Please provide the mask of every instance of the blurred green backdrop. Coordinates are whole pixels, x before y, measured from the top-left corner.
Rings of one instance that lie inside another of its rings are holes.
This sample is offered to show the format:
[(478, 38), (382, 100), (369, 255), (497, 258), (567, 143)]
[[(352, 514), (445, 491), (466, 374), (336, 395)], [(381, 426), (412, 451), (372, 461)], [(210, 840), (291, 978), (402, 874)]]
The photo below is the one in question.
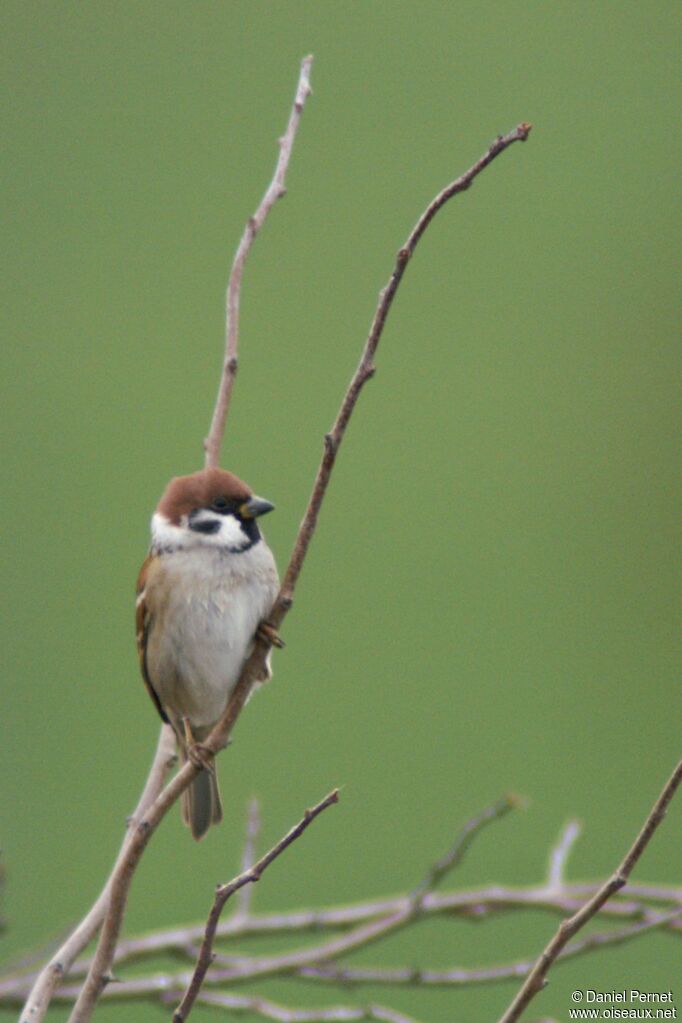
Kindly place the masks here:
[[(350, 428), (276, 664), (276, 680), (251, 703), (220, 766), (228, 820), (202, 846), (193, 845), (174, 811), (152, 844), (133, 887), (126, 933), (204, 917), (216, 882), (230, 877), (238, 861), (246, 799), (260, 795), (270, 843), (333, 784), (344, 785), (342, 801), (272, 870), (255, 893), (261, 909), (317, 905), (407, 890), (449, 843), (460, 821), (510, 788), (530, 797), (530, 809), (487, 832), (455, 879), (461, 885), (538, 882), (551, 844), (567, 816), (579, 815), (585, 830), (569, 871), (576, 879), (605, 877), (630, 841), (680, 753), (676, 530), (680, 502), (676, 269), (680, 7), (672, 3), (60, 3), (2, 4), (4, 142), (2, 269), (5, 569), (2, 838), (7, 870), (2, 947), (7, 961), (60, 935), (88, 906), (106, 873), (151, 757), (159, 723), (138, 676), (132, 622), (133, 585), (147, 543), (149, 514), (169, 476), (199, 468), (221, 360), (224, 283), (238, 236), (270, 177), (302, 55), (314, 52), (313, 87), (289, 173), (289, 196), (276, 208), (252, 254), (244, 283), (241, 370), (222, 460), (278, 505), (267, 536), (284, 566), (309, 492), (320, 449), (358, 355), (395, 251), (432, 195), (521, 119), (535, 123), (529, 143), (515, 146), (436, 219), (408, 272), (385, 333), (377, 366)], [(549, 917), (512, 915), (499, 922), (430, 924), (365, 954), (363, 961), (437, 966), (494, 963), (536, 953), (556, 925)], [(653, 936), (558, 968), (534, 1013), (565, 1019), (575, 987), (669, 989), (682, 971), (674, 939)], [(517, 984), (461, 991), (307, 991), (272, 981), (258, 989), (293, 1005), (382, 1000), (427, 1021), (496, 1019)], [(682, 807), (678, 801), (636, 873), (639, 878), (679, 882)], [(168, 1011), (153, 1006), (99, 1011), (104, 1021), (165, 1019)]]

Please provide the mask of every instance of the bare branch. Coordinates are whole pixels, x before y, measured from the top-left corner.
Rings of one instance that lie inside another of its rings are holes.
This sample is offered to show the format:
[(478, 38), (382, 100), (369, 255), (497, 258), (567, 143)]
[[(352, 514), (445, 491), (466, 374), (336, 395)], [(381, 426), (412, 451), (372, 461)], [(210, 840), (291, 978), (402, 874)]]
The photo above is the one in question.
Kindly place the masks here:
[[(529, 974), (536, 962), (532, 958), (512, 963), (478, 968), (454, 968), (442, 970), (426, 969), (416, 969), (412, 967), (339, 967), (334, 964), (302, 967), (297, 973), (302, 978), (342, 985), (379, 984), (395, 986), (470, 986), (524, 977)], [(665, 914), (651, 914), (650, 918), (617, 930), (592, 934), (584, 939), (569, 944), (557, 955), (557, 962), (580, 956), (598, 948), (623, 944), (655, 930), (661, 930), (682, 917), (682, 907)]]
[(20, 1023), (39, 1023), (43, 1020), (55, 992), (76, 958), (90, 942), (100, 927), (107, 911), (112, 883), (118, 867), (125, 857), (132, 838), (145, 814), (160, 792), (169, 769), (175, 761), (175, 738), (170, 726), (162, 725), (156, 750), (148, 777), (138, 803), (129, 820), (125, 837), (110, 877), (90, 910), (40, 972), (29, 994), (20, 1016)]
[[(480, 918), (515, 909), (541, 910), (564, 914), (577, 908), (600, 886), (582, 883), (564, 885), (562, 896), (550, 893), (544, 885), (516, 888), (498, 885), (470, 891), (426, 894), (421, 901), (421, 914), (472, 917)], [(237, 915), (220, 924), (216, 935), (219, 940), (238, 937), (313, 932), (343, 928), (377, 918), (391, 916), (407, 909), (411, 896), (404, 895), (318, 910), (300, 910), (264, 913), (244, 920)], [(192, 925), (149, 933), (141, 937), (124, 940), (118, 946), (115, 963), (119, 965), (130, 959), (167, 952), (178, 952), (200, 939), (203, 932), (203, 925)], [(603, 913), (617, 919), (644, 917), (646, 908), (643, 902), (633, 901), (636, 895), (635, 886), (631, 886), (633, 899), (615, 898), (603, 908)], [(682, 905), (682, 889), (672, 887), (643, 886), (647, 897), (658, 903)], [(81, 973), (87, 962), (80, 965)]]
[(258, 881), (268, 866), (286, 850), (293, 842), (297, 840), (316, 818), (327, 808), (338, 801), (339, 795), (336, 788), (314, 807), (305, 811), (303, 818), (258, 861), (227, 884), (218, 887), (208, 919), (194, 974), (180, 1003), (173, 1014), (173, 1023), (182, 1023), (188, 1017), (200, 991), (207, 971), (213, 959), (213, 945), (220, 916), (226, 903), (233, 894), (243, 888)]
[[(331, 962), (288, 970), (281, 975), (332, 985), (355, 986), (366, 984), (391, 986), (466, 987), (526, 977), (535, 965), (532, 958), (506, 964), (469, 968), (436, 969), (407, 967), (343, 967)], [(667, 930), (682, 917), (682, 907), (663, 914), (652, 913), (645, 919), (627, 927), (612, 931), (596, 933), (566, 946), (556, 958), (557, 964), (607, 946), (616, 946), (641, 937), (655, 930)], [(159, 973), (117, 982), (106, 989), (105, 996), (106, 1001), (126, 1001), (159, 996), (166, 1000), (174, 1000), (174, 992), (178, 992), (190, 981), (188, 971), (174, 973)], [(7, 1006), (16, 1002), (24, 989), (21, 978), (15, 978), (13, 985), (4, 982), (0, 991), (0, 1005)], [(78, 994), (78, 986), (62, 986), (54, 999), (61, 1002), (74, 1000)], [(224, 971), (210, 970), (205, 977), (205, 986), (216, 986), (226, 984)], [(197, 1005), (209, 998), (205, 989), (197, 997)], [(239, 980), (254, 979), (253, 975), (245, 970)]]
[[(279, 141), (279, 156), (273, 178), (255, 214), (249, 219), (237, 250), (228, 282), (226, 296), (226, 346), (224, 364), (209, 434), (204, 443), (206, 466), (218, 466), (220, 447), (237, 367), (240, 288), (245, 262), (255, 238), (276, 200), (285, 194), (284, 182), (295, 137), (305, 101), (311, 91), (309, 81), (312, 56), (307, 56), (302, 62), (293, 106), (285, 133)], [(139, 841), (147, 826), (136, 830), (138, 840), (129, 842), (130, 858), (119, 857), (107, 887), (111, 887), (112, 897), (101, 907), (107, 914), (92, 968), (69, 1023), (87, 1023), (104, 984), (114, 953), (130, 882), (137, 862), (151, 833), (147, 831), (145, 841)], [(196, 775), (188, 771), (173, 791), (172, 799), (163, 801), (158, 809), (162, 812), (153, 827)], [(99, 917), (97, 927), (102, 923)]]
[[(261, 830), (260, 808), (258, 799), (254, 796), (250, 801), (247, 814), (246, 834), (241, 863), (241, 873), (245, 872), (254, 863), (255, 857), (256, 844)], [(240, 889), (237, 895), (238, 907), (236, 915), (241, 918), (248, 917), (251, 907), (251, 899), (254, 888), (249, 884)]]
[[(507, 135), (498, 137), (483, 156), (464, 174), (449, 185), (429, 204), (398, 253), (396, 264), (387, 286), (380, 294), (378, 306), (358, 368), (351, 381), (331, 432), (325, 439), (324, 451), (311, 496), (280, 591), (269, 617), (270, 624), (277, 629), (292, 605), (294, 590), (310, 545), (338, 451), (362, 387), (374, 372), (373, 359), (381, 337), (387, 316), (408, 262), (429, 223), (451, 197), (469, 188), (474, 179), (498, 156), (516, 141), (525, 141), (532, 127), (524, 122)], [(88, 1023), (112, 963), (131, 882), (138, 862), (152, 834), (168, 810), (197, 775), (199, 769), (189, 760), (157, 799), (134, 834), (125, 855), (115, 870), (112, 880), (110, 903), (93, 963), (69, 1023)], [(254, 680), (261, 676), (269, 645), (258, 637), (233, 691), (225, 712), (203, 745), (214, 754), (224, 748), (250, 693)]]
[(316, 964), (338, 958), (343, 955), (381, 940), (407, 926), (421, 914), (422, 901), (427, 893), (426, 885), (430, 886), (438, 882), (452, 866), (459, 862), (467, 849), (486, 824), (500, 818), (517, 805), (515, 800), (506, 797), (466, 822), (452, 850), (428, 872), (425, 879), (411, 895), (399, 911), (370, 921), (339, 937), (314, 946), (277, 955), (258, 957), (240, 957), (215, 954), (214, 963), (226, 967), (223, 971), (213, 973), (224, 982), (242, 979), (245, 974), (251, 977), (279, 974), (297, 970), (308, 964)]
[(682, 759), (663, 789), (647, 818), (638, 836), (615, 872), (581, 908), (570, 917), (562, 921), (557, 931), (540, 956), (517, 995), (501, 1018), (500, 1023), (516, 1023), (530, 1002), (545, 985), (547, 974), (560, 953), (569, 941), (600, 909), (613, 895), (625, 886), (633, 868), (637, 863), (656, 830), (664, 818), (668, 807), (682, 781)]
[(375, 373), (374, 359), (389, 312), (408, 263), (426, 229), (436, 215), (453, 196), (469, 188), (477, 176), (498, 156), (516, 141), (526, 141), (532, 126), (523, 122), (507, 135), (498, 137), (483, 156), (466, 172), (443, 189), (432, 201), (417, 222), (397, 256), (393, 271), (385, 288), (380, 292), (378, 303), (366, 343), (359, 364), (347, 390), (332, 429), (325, 437), (323, 454), (311, 496), (279, 595), (270, 617), (273, 624), (278, 627), (291, 606), (294, 590), (316, 527), (318, 517), (340, 445), (363, 386)]
[[(542, 908), (560, 912), (578, 908), (588, 886), (562, 883), (560, 891), (546, 885), (527, 890), (490, 888), (475, 892), (438, 894), (420, 887), (407, 896), (311, 913), (267, 914), (259, 928), (257, 918), (241, 919), (239, 913), (219, 929), (216, 925), (213, 937), (306, 930), (319, 926), (330, 928), (355, 924), (352, 930), (338, 938), (284, 954), (252, 957), (219, 955), (212, 957), (213, 967), (204, 974), (204, 989), (198, 991), (196, 1003), (233, 997), (223, 991), (228, 984), (270, 976), (297, 977), (310, 982), (347, 985), (378, 984), (393, 986), (472, 986), (528, 976), (535, 964), (531, 960), (477, 967), (440, 969), (405, 967), (344, 966), (338, 962), (343, 955), (376, 942), (415, 922), (421, 915), (445, 911), (485, 917), (495, 910)], [(631, 891), (640, 890), (655, 902), (672, 902), (674, 907), (663, 909), (617, 896), (603, 908), (606, 916), (634, 918), (634, 923), (616, 930), (596, 933), (566, 945), (557, 956), (558, 963), (602, 947), (618, 945), (657, 930), (680, 933), (682, 922), (682, 891), (634, 884)], [(172, 1002), (188, 989), (197, 970), (137, 976), (106, 987), (106, 1000), (123, 1001), (156, 997)], [(180, 929), (122, 943), (117, 962), (165, 951), (196, 960), (197, 939), (207, 934), (207, 927)], [(468, 820), (451, 850), (427, 875), (432, 886), (442, 879), (442, 868), (450, 869), (486, 823), (500, 818), (515, 803), (507, 798)], [(31, 983), (23, 967), (0, 981), (0, 1005), (12, 1005), (23, 999)], [(217, 901), (228, 889), (237, 893), (249, 887), (252, 871), (248, 869), (218, 892)], [(79, 987), (63, 985), (55, 996), (61, 1002), (75, 1000)], [(554, 852), (563, 864), (569, 843), (566, 830)], [(88, 963), (79, 963), (71, 973), (81, 976)], [(274, 848), (278, 850), (296, 834), (296, 829)], [(255, 825), (253, 805), (250, 832)], [(206, 987), (215, 990), (207, 995)]]
[(258, 1015), (278, 1023), (354, 1023), (354, 1021), (378, 1021), (378, 1023), (415, 1023), (413, 1018), (380, 1005), (374, 1005), (358, 1008), (346, 1006), (335, 1006), (324, 1009), (302, 1009), (288, 1008), (263, 998), (205, 993), (200, 999), (203, 1004), (224, 1008), (234, 1013), (242, 1012)]
[[(491, 919), (498, 914), (526, 910), (564, 914), (576, 911), (600, 885), (565, 883), (560, 894), (552, 892), (543, 884), (521, 888), (498, 885), (460, 892), (428, 893), (421, 898), (420, 915)], [(216, 940), (337, 930), (406, 912), (414, 896), (403, 895), (317, 910), (298, 910), (251, 915), (245, 920), (239, 913), (220, 923), (216, 933)], [(682, 920), (678, 915), (682, 907), (682, 890), (674, 887), (647, 885), (632, 885), (627, 887), (631, 897), (627, 899), (617, 895), (601, 909), (602, 915), (616, 920), (631, 919), (645, 922), (655, 918), (650, 902), (660, 906), (670, 918), (666, 930), (682, 933)], [(142, 936), (125, 939), (118, 944), (114, 964), (116, 970), (127, 962), (167, 953), (177, 956), (191, 955), (194, 960), (205, 925), (188, 925), (146, 933)], [(25, 971), (29, 963), (23, 962), (0, 978), (0, 1005), (19, 997), (24, 998), (35, 976)], [(92, 958), (85, 958), (74, 964), (68, 973), (71, 978), (85, 977), (92, 963)], [(241, 959), (242, 969), (247, 960)]]
[(217, 398), (209, 432), (204, 442), (206, 468), (219, 466), (221, 444), (238, 366), (239, 319), (241, 285), (245, 263), (254, 241), (268, 214), (278, 199), (286, 194), (285, 179), (296, 134), (305, 102), (311, 91), (309, 80), (313, 56), (306, 56), (301, 63), (300, 74), (294, 102), (285, 132), (279, 141), (279, 155), (273, 177), (256, 211), (248, 220), (234, 258), (226, 290), (225, 354)]
[(560, 891), (564, 884), (566, 866), (571, 852), (575, 843), (580, 835), (581, 829), (580, 821), (571, 820), (566, 825), (561, 834), (557, 843), (551, 851), (550, 855), (547, 885), (550, 890)]
[(249, 978), (270, 976), (288, 973), (308, 965), (332, 960), (381, 940), (403, 928), (415, 919), (413, 904), (411, 900), (404, 909), (390, 916), (370, 921), (338, 937), (310, 947), (268, 956), (254, 957), (230, 956), (216, 953), (213, 964), (225, 968), (212, 970), (212, 977), (222, 983), (228, 983)]
[(512, 795), (505, 797), (468, 820), (463, 827), (455, 842), (447, 854), (434, 864), (414, 892), (412, 897), (421, 909), (421, 901), (423, 896), (434, 889), (451, 869), (458, 865), (477, 836), (487, 825), (497, 820), (519, 805), (517, 798)]

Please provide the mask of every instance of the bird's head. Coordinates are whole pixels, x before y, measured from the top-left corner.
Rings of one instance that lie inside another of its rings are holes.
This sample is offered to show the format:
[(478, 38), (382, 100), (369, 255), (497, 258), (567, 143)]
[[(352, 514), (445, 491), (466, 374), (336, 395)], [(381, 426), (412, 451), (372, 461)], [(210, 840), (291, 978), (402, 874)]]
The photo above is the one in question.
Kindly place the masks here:
[(274, 509), (273, 503), (254, 495), (249, 486), (232, 473), (218, 468), (208, 468), (190, 475), (173, 478), (164, 491), (152, 519), (152, 546), (159, 551), (208, 545), (236, 553), (245, 552), (261, 539), (257, 518)]

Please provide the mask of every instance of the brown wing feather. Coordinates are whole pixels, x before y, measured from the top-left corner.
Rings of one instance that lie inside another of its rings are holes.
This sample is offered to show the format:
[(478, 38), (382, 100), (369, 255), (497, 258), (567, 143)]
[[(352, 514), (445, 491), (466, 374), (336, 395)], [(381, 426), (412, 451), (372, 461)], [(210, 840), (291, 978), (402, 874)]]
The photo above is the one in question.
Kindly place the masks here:
[(149, 569), (155, 556), (150, 554), (145, 560), (138, 576), (136, 592), (136, 640), (141, 672), (144, 682), (161, 718), (165, 723), (169, 723), (169, 719), (164, 711), (160, 700), (149, 678), (146, 659), (147, 642), (152, 622), (152, 616), (146, 603), (145, 598), (146, 583)]

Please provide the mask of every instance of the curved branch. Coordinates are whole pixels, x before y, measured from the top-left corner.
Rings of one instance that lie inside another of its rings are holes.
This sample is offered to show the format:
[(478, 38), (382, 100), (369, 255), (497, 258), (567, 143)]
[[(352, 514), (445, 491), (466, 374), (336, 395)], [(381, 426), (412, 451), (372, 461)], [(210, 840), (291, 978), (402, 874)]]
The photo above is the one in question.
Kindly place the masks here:
[(242, 1013), (254, 1014), (277, 1023), (355, 1023), (355, 1021), (376, 1021), (376, 1023), (417, 1023), (414, 1019), (387, 1007), (375, 1004), (364, 1007), (334, 1006), (324, 1009), (300, 1009), (290, 1008), (261, 997), (216, 994), (207, 992), (200, 997), (201, 1004), (222, 1008), (233, 1014)]
[[(311, 542), (339, 448), (363, 386), (375, 371), (373, 360), (394, 298), (407, 266), (422, 235), (439, 210), (455, 195), (469, 188), (477, 176), (498, 156), (515, 142), (527, 140), (532, 125), (523, 122), (507, 135), (498, 137), (478, 161), (466, 172), (443, 189), (427, 207), (398, 253), (395, 266), (388, 283), (382, 291), (360, 362), (343, 399), (331, 432), (325, 436), (324, 450), (311, 495), (278, 596), (269, 617), (270, 624), (277, 629), (293, 604), (293, 594)], [(132, 837), (129, 845), (112, 878), (110, 903), (92, 966), (68, 1023), (89, 1023), (92, 1011), (101, 993), (112, 963), (125, 909), (128, 893), (137, 864), (152, 834), (169, 809), (196, 776), (199, 770), (189, 760), (157, 799)], [(270, 645), (258, 637), (253, 652), (247, 660), (222, 717), (203, 744), (208, 751), (216, 754), (225, 747), (256, 679), (261, 677)]]
[(273, 624), (278, 627), (291, 605), (294, 590), (316, 527), (318, 517), (340, 445), (362, 389), (375, 372), (374, 359), (390, 309), (408, 264), (413, 255), (420, 239), (435, 216), (452, 197), (468, 189), (479, 174), (497, 157), (515, 142), (527, 140), (532, 126), (524, 121), (506, 136), (499, 136), (480, 159), (467, 171), (444, 188), (426, 208), (397, 254), (394, 268), (387, 284), (380, 293), (376, 310), (359, 364), (352, 378), (331, 431), (325, 436), (323, 454), (307, 509), (299, 531), (292, 556), (282, 584), (281, 590), (270, 617)]
[(43, 1019), (55, 992), (76, 958), (90, 942), (99, 929), (105, 916), (109, 902), (111, 888), (117, 868), (126, 855), (131, 839), (148, 809), (161, 791), (167, 772), (175, 761), (175, 738), (170, 726), (162, 725), (156, 750), (150, 771), (139, 801), (128, 822), (128, 828), (120, 851), (111, 874), (100, 894), (87, 914), (40, 972), (29, 994), (20, 1016), (20, 1023), (40, 1023)]
[(306, 56), (301, 63), (300, 74), (294, 102), (287, 127), (279, 142), (280, 152), (273, 177), (256, 211), (248, 220), (234, 258), (226, 291), (225, 353), (219, 388), (209, 433), (204, 442), (206, 467), (216, 467), (219, 463), (221, 445), (238, 365), (239, 316), (241, 284), (245, 263), (254, 241), (268, 214), (278, 199), (286, 195), (285, 178), (304, 104), (311, 91), (309, 80), (313, 56)]
[(263, 873), (293, 842), (297, 840), (316, 818), (327, 808), (338, 801), (339, 794), (336, 788), (311, 809), (305, 811), (303, 818), (264, 855), (256, 862), (227, 884), (219, 886), (207, 922), (193, 975), (179, 1004), (173, 1014), (173, 1023), (182, 1023), (188, 1017), (199, 994), (207, 972), (214, 958), (213, 947), (219, 920), (226, 903), (235, 893), (246, 888), (259, 880)]
[[(578, 909), (589, 886), (557, 881), (555, 868), (547, 883), (525, 890), (496, 887), (479, 890), (439, 894), (433, 890), (457, 864), (484, 827), (506, 814), (518, 802), (508, 797), (468, 819), (447, 854), (430, 868), (423, 883), (407, 894), (394, 898), (312, 912), (244, 917), (240, 906), (230, 920), (218, 929), (217, 920), (225, 896), (244, 891), (322, 809), (335, 800), (333, 792), (252, 867), (253, 853), (247, 848), (245, 865), (238, 877), (218, 891), (209, 925), (160, 932), (124, 942), (117, 952), (117, 963), (165, 952), (197, 963), (198, 940), (204, 939), (203, 966), (214, 965), (202, 978), (212, 993), (200, 989), (196, 970), (137, 975), (107, 988), (107, 1000), (128, 1001), (155, 997), (172, 1002), (191, 986), (198, 1002), (231, 997), (225, 986), (274, 975), (330, 985), (367, 985), (449, 987), (482, 984), (527, 976), (535, 966), (533, 960), (523, 959), (508, 963), (471, 967), (345, 966), (339, 958), (394, 934), (426, 915), (444, 912), (486, 918), (500, 911), (540, 908), (563, 914)], [(682, 890), (638, 884), (630, 887), (627, 901), (618, 896), (603, 907), (604, 915), (633, 921), (620, 929), (595, 933), (566, 945), (555, 958), (557, 963), (604, 947), (623, 944), (657, 930), (679, 934), (682, 923)], [(273, 955), (211, 955), (214, 938), (253, 934), (313, 932), (320, 928), (352, 928), (338, 938)], [(23, 999), (33, 980), (21, 970), (0, 980), (0, 1005), (17, 1004)], [(552, 854), (552, 862), (560, 861), (562, 875), (575, 828), (566, 828)], [(63, 985), (55, 996), (62, 1003), (76, 1000), (78, 985)], [(253, 803), (249, 815), (249, 847), (257, 824)], [(90, 964), (83, 960), (71, 971), (74, 977), (83, 976)], [(655, 905), (632, 899), (651, 899)]]
[(632, 870), (664, 818), (668, 807), (682, 781), (682, 759), (676, 767), (646, 819), (640, 833), (615, 872), (582, 907), (570, 917), (563, 920), (558, 929), (536, 962), (518, 993), (501, 1018), (499, 1023), (516, 1023), (530, 1002), (546, 984), (547, 973), (571, 938), (591, 920), (611, 897), (625, 886)]
[[(425, 893), (420, 902), (420, 915), (486, 919), (512, 911), (540, 911), (562, 915), (577, 910), (600, 885), (565, 882), (560, 894), (542, 884), (521, 888), (497, 885), (476, 890)], [(244, 915), (240, 906), (235, 914), (219, 925), (216, 934), (218, 940), (287, 934), (294, 935), (345, 929), (380, 918), (387, 918), (406, 912), (412, 896), (408, 894), (316, 910), (297, 910)], [(628, 887), (630, 898), (626, 900), (617, 896), (602, 908), (602, 915), (616, 920), (657, 921), (662, 914), (670, 916), (666, 924), (656, 923), (676, 933), (682, 933), (682, 890), (674, 887), (635, 885)], [(203, 923), (154, 931), (118, 942), (113, 965), (115, 970), (128, 962), (165, 954), (183, 957), (195, 953), (204, 932)], [(23, 970), (6, 973), (0, 980), (0, 1005), (24, 997), (37, 978), (33, 973), (26, 974)], [(74, 980), (86, 976), (93, 958), (84, 958), (73, 964), (68, 974)], [(640, 898), (653, 901), (658, 910)]]

